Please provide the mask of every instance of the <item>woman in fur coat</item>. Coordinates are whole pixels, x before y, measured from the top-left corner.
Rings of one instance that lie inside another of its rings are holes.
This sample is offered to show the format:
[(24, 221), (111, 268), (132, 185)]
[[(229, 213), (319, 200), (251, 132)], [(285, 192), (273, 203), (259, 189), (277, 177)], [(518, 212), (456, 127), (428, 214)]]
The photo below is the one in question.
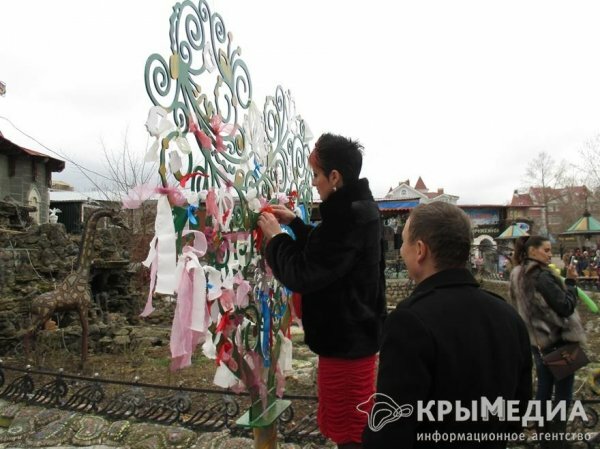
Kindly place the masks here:
[(585, 334), (578, 314), (575, 309), (577, 298), (576, 284), (577, 272), (576, 267), (571, 264), (567, 267), (567, 275), (564, 283), (548, 268), (552, 255), (550, 242), (545, 236), (526, 236), (516, 240), (513, 260), (515, 266), (510, 275), (510, 296), (512, 301), (528, 328), (538, 378), (536, 399), (545, 401), (552, 399), (553, 392), (555, 401), (571, 401), (573, 393), (574, 374), (559, 381), (555, 380), (551, 372), (543, 363), (540, 353), (547, 354), (565, 343), (577, 342), (585, 343)]
[[(367, 423), (367, 416), (356, 408), (360, 403), (368, 410), (375, 392), (375, 363), (380, 344), (382, 325), (386, 312), (382, 224), (378, 207), (372, 196), (367, 179), (359, 179), (362, 162), (361, 145), (357, 142), (338, 135), (324, 134), (318, 140), (309, 158), (314, 177), (312, 183), (319, 193), (322, 202), (319, 208), (323, 221), (315, 227), (306, 225), (284, 206), (272, 206), (273, 213), (264, 212), (257, 221), (268, 241), (266, 252), (267, 261), (277, 279), (290, 289), (302, 295), (302, 320), (305, 333), (305, 341), (312, 351), (319, 355), (317, 379), (319, 400), (318, 421), (321, 433), (338, 444), (338, 448), (361, 448), (362, 431)], [(296, 241), (281, 231), (280, 223), (289, 225), (296, 237)]]

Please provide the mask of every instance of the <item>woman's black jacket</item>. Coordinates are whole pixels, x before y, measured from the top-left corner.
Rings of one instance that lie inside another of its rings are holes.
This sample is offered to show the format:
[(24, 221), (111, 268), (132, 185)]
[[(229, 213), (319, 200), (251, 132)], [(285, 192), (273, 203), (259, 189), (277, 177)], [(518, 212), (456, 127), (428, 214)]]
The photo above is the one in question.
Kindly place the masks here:
[(334, 192), (320, 205), (322, 222), (315, 227), (307, 225), (297, 218), (290, 225), (296, 236), (296, 240), (283, 233), (274, 237), (267, 246), (267, 260), (276, 278), (291, 290), (302, 294), (302, 318), (305, 334), (305, 341), (312, 351), (322, 356), (344, 358), (358, 358), (375, 354), (379, 349), (382, 325), (386, 314), (384, 264), (382, 226), (378, 207), (373, 199), (367, 179), (361, 179)]

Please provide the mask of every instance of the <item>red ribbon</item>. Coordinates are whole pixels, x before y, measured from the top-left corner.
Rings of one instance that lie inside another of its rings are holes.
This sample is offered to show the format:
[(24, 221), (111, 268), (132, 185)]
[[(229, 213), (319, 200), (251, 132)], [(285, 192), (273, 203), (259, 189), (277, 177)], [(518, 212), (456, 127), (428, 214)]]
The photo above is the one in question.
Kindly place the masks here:
[(181, 187), (184, 187), (188, 180), (197, 176), (201, 176), (206, 178), (209, 176), (208, 175), (202, 172), (193, 172), (185, 175), (181, 177), (180, 182)]
[(293, 192), (292, 190), (288, 196), (288, 205), (291, 210), (294, 210), (295, 208), (295, 201), (297, 200), (298, 196), (298, 195), (297, 191), (294, 190)]
[(301, 319), (302, 317), (302, 298), (301, 294), (294, 292), (292, 294), (292, 302), (294, 311), (297, 318)]
[(230, 316), (229, 318), (230, 311), (226, 311), (222, 316), (220, 321), (217, 326), (216, 329), (215, 333), (222, 332), (223, 332), (227, 325), (228, 325), (230, 321)]
[[(264, 235), (262, 230), (259, 226), (252, 231), (257, 251), (260, 251), (264, 238)], [(273, 213), (273, 209), (270, 205), (266, 205), (260, 209), (260, 213), (262, 214), (264, 212)]]
[(216, 357), (216, 362), (219, 367), (221, 362), (222, 361), (226, 361), (230, 358), (229, 353), (233, 347), (233, 344), (228, 340), (226, 340), (220, 347), (218, 351), (218, 353)]

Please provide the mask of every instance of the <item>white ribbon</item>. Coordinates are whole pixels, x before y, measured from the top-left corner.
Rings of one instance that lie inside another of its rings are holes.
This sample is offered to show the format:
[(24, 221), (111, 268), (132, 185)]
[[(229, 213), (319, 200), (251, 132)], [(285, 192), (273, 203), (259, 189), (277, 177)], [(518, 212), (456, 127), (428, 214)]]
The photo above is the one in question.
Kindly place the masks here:
[(286, 374), (293, 370), (292, 363), (292, 341), (286, 337), (280, 329), (278, 336), (281, 343), (280, 348), (280, 352), (278, 360), (278, 363), (282, 373)]
[(177, 280), (175, 276), (177, 259), (176, 254), (176, 234), (170, 205), (167, 196), (161, 196), (158, 201), (157, 206), (157, 212), (155, 224), (155, 234), (157, 238), (156, 249), (158, 253), (157, 268), (157, 281), (155, 289), (155, 293), (169, 294), (173, 294), (177, 285)]
[(213, 360), (216, 359), (216, 346), (213, 341), (213, 336), (211, 332), (207, 330), (206, 333), (206, 338), (204, 343), (202, 347), (203, 354), (208, 358)]
[(224, 388), (230, 388), (236, 385), (239, 381), (236, 376), (232, 373), (224, 362), (221, 362), (215, 373), (214, 382), (217, 386)]

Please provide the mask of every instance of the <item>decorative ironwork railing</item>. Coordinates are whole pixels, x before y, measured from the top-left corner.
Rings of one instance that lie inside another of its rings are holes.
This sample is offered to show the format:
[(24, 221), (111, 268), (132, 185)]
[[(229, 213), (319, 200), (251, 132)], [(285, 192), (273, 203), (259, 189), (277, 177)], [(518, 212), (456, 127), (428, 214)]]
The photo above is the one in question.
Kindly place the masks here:
[[(235, 420), (249, 407), (250, 399), (248, 393), (234, 394), (220, 389), (191, 388), (143, 383), (136, 379), (132, 382), (104, 379), (96, 375), (89, 377), (64, 373), (62, 370), (56, 371), (11, 366), (0, 363), (0, 397), (11, 401), (98, 415), (114, 420), (134, 418), (142, 422), (150, 422), (167, 425), (180, 425), (195, 431), (212, 432), (229, 430), (233, 436), (250, 436), (250, 430), (235, 425)], [(316, 410), (317, 396), (289, 395), (284, 397), (293, 403), (278, 419), (278, 429), (284, 442), (325, 444), (326, 440), (319, 432), (316, 420)], [(600, 399), (581, 399), (587, 418), (587, 422), (578, 417), (567, 425), (567, 434), (580, 436), (578, 443), (589, 448), (600, 448)], [(514, 448), (538, 447), (539, 442), (534, 436), (535, 430), (530, 428), (523, 434), (528, 437), (522, 441), (514, 441), (507, 446)]]
[[(133, 382), (104, 379), (97, 375), (90, 377), (68, 374), (61, 370), (56, 371), (10, 366), (0, 363), (0, 398), (29, 404), (95, 414), (114, 420), (135, 418), (141, 421), (169, 425), (180, 425), (195, 431), (213, 432), (229, 429), (232, 434), (250, 436), (250, 430), (236, 426), (235, 421), (250, 406), (250, 396), (246, 393), (234, 394), (225, 390), (151, 384), (139, 382), (136, 377)], [(325, 443), (325, 439), (319, 432), (316, 420), (316, 396), (290, 395), (284, 398), (292, 401), (292, 405), (278, 418), (278, 429), (284, 442), (308, 442)]]

